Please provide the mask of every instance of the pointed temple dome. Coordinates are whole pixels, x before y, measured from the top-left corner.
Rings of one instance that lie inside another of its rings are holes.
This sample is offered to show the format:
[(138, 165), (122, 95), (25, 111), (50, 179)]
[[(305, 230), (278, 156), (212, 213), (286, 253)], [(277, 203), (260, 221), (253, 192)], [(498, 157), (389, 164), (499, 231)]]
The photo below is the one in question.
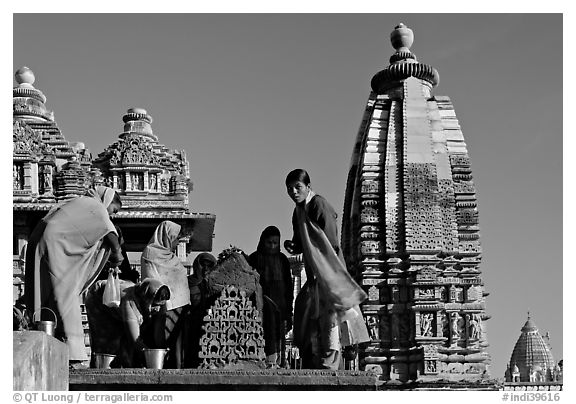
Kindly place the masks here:
[(361, 368), (382, 373), (383, 380), (399, 381), (420, 380), (424, 381), (453, 380), (474, 382), (488, 379), (490, 358), (487, 349), (485, 299), (488, 294), (484, 289), (479, 268), (481, 256), (476, 195), (467, 147), (450, 98), (431, 94), (439, 82), (438, 72), (432, 67), (419, 62), (411, 49), (414, 39), (413, 30), (400, 23), (389, 36), (395, 51), (388, 66), (373, 76), (371, 83), (371, 91), (354, 145), (347, 182), (342, 223), (342, 246), (348, 269), (369, 295), (361, 306), (371, 330), (372, 341), (359, 355)]
[(514, 347), (510, 360), (510, 365), (518, 368), (520, 375), (520, 381), (525, 382), (530, 381), (530, 373), (537, 371), (545, 371), (549, 369), (553, 370), (556, 366), (549, 344), (542, 336), (533, 320), (532, 320), (528, 314), (528, 318), (521, 330), (521, 334)]

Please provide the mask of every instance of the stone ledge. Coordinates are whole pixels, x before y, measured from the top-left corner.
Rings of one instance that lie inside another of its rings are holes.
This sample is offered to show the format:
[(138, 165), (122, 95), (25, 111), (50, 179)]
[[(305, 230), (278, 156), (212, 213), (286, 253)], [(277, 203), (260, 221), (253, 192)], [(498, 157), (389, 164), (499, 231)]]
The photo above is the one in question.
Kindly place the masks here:
[(149, 369), (88, 369), (84, 370), (70, 370), (70, 390), (373, 390), (377, 390), (380, 383), (377, 374), (371, 372), (355, 371), (303, 370), (280, 369), (276, 370), (240, 370), (164, 369), (159, 370)]
[(68, 348), (64, 343), (40, 331), (13, 331), (13, 389), (17, 391), (23, 391), (68, 390)]

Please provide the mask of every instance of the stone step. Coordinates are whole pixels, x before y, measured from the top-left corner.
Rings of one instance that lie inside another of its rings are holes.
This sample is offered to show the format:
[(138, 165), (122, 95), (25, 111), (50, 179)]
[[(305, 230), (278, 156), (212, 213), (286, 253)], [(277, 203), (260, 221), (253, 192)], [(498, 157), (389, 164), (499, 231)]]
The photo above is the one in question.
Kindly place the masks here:
[(291, 369), (233, 370), (171, 369), (83, 369), (69, 371), (69, 390), (90, 391), (116, 391), (120, 390), (129, 391), (133, 390), (140, 391), (217, 390), (361, 390), (376, 391), (381, 383), (376, 373), (360, 371), (343, 371)]

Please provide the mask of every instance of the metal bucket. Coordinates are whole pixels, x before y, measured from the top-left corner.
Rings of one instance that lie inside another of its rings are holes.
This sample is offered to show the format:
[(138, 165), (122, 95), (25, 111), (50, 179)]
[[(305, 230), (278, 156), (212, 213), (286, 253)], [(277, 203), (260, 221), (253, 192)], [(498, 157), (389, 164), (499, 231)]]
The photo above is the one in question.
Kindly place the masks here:
[[(34, 323), (37, 330), (42, 331), (51, 336), (54, 336), (54, 332), (57, 325), (57, 317), (55, 313), (50, 309), (46, 307), (42, 307), (34, 312), (32, 319)], [(40, 314), (42, 309), (48, 310), (52, 313), (54, 317), (54, 321), (40, 320), (36, 321), (35, 318), (37, 313)]]
[(94, 353), (95, 361), (95, 367), (101, 369), (110, 369), (110, 365), (113, 360), (113, 359), (117, 356), (113, 354), (99, 353)]
[(151, 369), (162, 369), (165, 357), (169, 349), (144, 349), (144, 353), (146, 362), (146, 368)]

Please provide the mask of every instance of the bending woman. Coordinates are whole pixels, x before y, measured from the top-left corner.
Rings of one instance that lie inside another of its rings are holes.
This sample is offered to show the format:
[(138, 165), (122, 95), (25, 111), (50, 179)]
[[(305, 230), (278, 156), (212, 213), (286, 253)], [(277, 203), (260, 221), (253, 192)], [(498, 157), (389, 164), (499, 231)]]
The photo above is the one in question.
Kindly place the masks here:
[(296, 299), (294, 313), (294, 342), (301, 352), (304, 368), (322, 368), (335, 370), (339, 368), (341, 359), (340, 324), (346, 321), (349, 343), (355, 344), (370, 340), (358, 305), (368, 297), (348, 273), (340, 252), (336, 220), (337, 214), (325, 198), (314, 193), (311, 188), (309, 175), (305, 170), (297, 169), (290, 172), (285, 181), (288, 194), (296, 204), (292, 219), (294, 235), (292, 240), (285, 240), (284, 247), (292, 254), (303, 253), (307, 279)]
[(142, 367), (144, 363), (143, 349), (151, 345), (152, 336), (151, 318), (152, 314), (159, 311), (170, 295), (168, 287), (157, 280), (151, 279), (146, 279), (136, 285), (131, 282), (121, 280), (121, 301), (119, 307), (108, 307), (103, 304), (103, 294), (108, 280), (98, 281), (89, 288), (86, 298), (86, 306), (90, 330), (91, 347), (94, 354), (101, 353), (116, 355), (115, 359), (111, 362), (111, 367)]
[(155, 230), (153, 235), (141, 256), (141, 278), (152, 278), (160, 281), (170, 288), (170, 298), (167, 302), (164, 310), (156, 316), (156, 348), (170, 348), (167, 359), (167, 368), (181, 368), (184, 362), (183, 353), (188, 350), (183, 346), (185, 341), (183, 334), (185, 314), (190, 306), (190, 291), (188, 285), (187, 272), (180, 259), (174, 252), (178, 245), (181, 226), (171, 221), (163, 221)]
[[(44, 308), (49, 308), (55, 312), (58, 320), (55, 336), (68, 344), (69, 359), (75, 367), (77, 362), (87, 361), (81, 315), (81, 295), (94, 281), (109, 257), (112, 266), (118, 266), (123, 260), (115, 227), (108, 216), (121, 209), (121, 202), (117, 193), (109, 187), (97, 187), (85, 196), (78, 197), (55, 207), (42, 219), (31, 234), (27, 249), (25, 267), (25, 291), (26, 305), (33, 314)], [(39, 315), (48, 319), (47, 313), (43, 312)]]

